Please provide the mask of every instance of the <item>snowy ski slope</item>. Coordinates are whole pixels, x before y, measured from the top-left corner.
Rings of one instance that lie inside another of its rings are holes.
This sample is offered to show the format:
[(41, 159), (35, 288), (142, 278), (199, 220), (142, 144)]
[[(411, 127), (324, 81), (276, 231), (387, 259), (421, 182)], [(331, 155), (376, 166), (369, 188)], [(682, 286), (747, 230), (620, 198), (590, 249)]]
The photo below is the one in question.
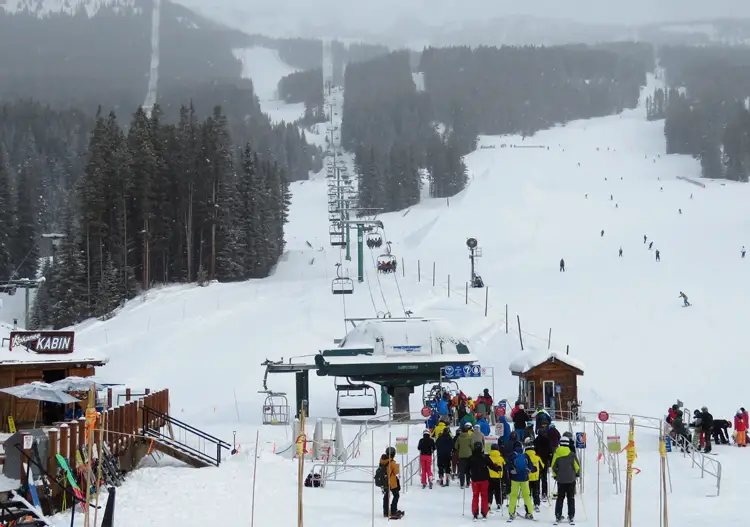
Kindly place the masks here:
[[(571, 123), (523, 140), (519, 137), (481, 137), (480, 146), (497, 145), (466, 156), (472, 179), (466, 191), (449, 200), (427, 200), (413, 209), (380, 216), (396, 256), (403, 261), (403, 273), (386, 277), (374, 273), (375, 253), (366, 250), (366, 279), (345, 302), (329, 293), (337, 261), (354, 277), (357, 262), (347, 263), (328, 243), (327, 196), (324, 173), (294, 185), (287, 251), (271, 278), (238, 284), (213, 284), (209, 287), (177, 286), (155, 290), (129, 304), (111, 321), (89, 321), (77, 326), (77, 346), (105, 350), (112, 360), (99, 376), (136, 387), (171, 388), (173, 415), (229, 439), (236, 430), (241, 453), (219, 469), (147, 468), (135, 472), (118, 494), (118, 524), (128, 526), (179, 524), (185, 527), (204, 525), (219, 516), (233, 525), (249, 525), (255, 431), (261, 428), (255, 525), (295, 525), (296, 465), (271, 453), (291, 439), (287, 429), (260, 427), (262, 360), (317, 353), (345, 334), (342, 316), (373, 316), (378, 311), (447, 319), (470, 338), (483, 366), (494, 368), (494, 378), (461, 384), (469, 394), (493, 386), (496, 398), (513, 397), (518, 388), (507, 367), (519, 354), (516, 314), (520, 315), (526, 349), (545, 349), (550, 327), (552, 348), (569, 352), (587, 366), (581, 389), (582, 409), (659, 416), (679, 397), (692, 409), (706, 403), (716, 418), (728, 418), (748, 401), (739, 400), (748, 361), (742, 355), (744, 314), (748, 311), (746, 262), (738, 256), (749, 221), (745, 215), (748, 188), (736, 184), (705, 181), (706, 189), (678, 180), (677, 176), (699, 178), (700, 166), (689, 157), (665, 156), (661, 122), (647, 123), (642, 108), (615, 116)], [(672, 524), (688, 527), (712, 524), (739, 525), (744, 516), (741, 506), (750, 463), (744, 450), (715, 447), (724, 470), (721, 496), (715, 499), (716, 484), (676, 453), (669, 455), (674, 493), (669, 496)], [(369, 525), (373, 496), (369, 485), (334, 483), (305, 493), (305, 526)], [(635, 478), (634, 524), (658, 524), (658, 455), (655, 431), (639, 427), (636, 436), (641, 474)], [(457, 488), (424, 490), (414, 487), (401, 498), (407, 521), (418, 527), (462, 521), (462, 494)], [(577, 518), (579, 524), (596, 524), (596, 451), (591, 428), (586, 456), (586, 490)], [(467, 303), (463, 286), (469, 271), (465, 239), (476, 236), (484, 252), (477, 269), (489, 287), (488, 317), (484, 316), (485, 290), (470, 290)], [(312, 375), (311, 408), (313, 418), (335, 415), (333, 381)], [(622, 523), (623, 498), (614, 494), (611, 478), (602, 465), (602, 526)], [(283, 73), (283, 65), (267, 63), (255, 72), (258, 86), (273, 87)], [(407, 434), (405, 425), (374, 431), (376, 457), (393, 437)], [(269, 378), (269, 388), (293, 392), (293, 377), (281, 375)], [(364, 438), (357, 463), (370, 464), (371, 438)], [(660, 264), (643, 243), (644, 233), (662, 253)], [(622, 426), (607, 425), (604, 435), (625, 434)], [(422, 430), (416, 425), (407, 432), (413, 447)], [(680, 289), (688, 294), (694, 307), (681, 308)], [(551, 523), (552, 511), (542, 510), (540, 522)], [(560, 257), (566, 260), (567, 273), (557, 271)], [(357, 427), (345, 427), (347, 443)], [(511, 318), (506, 336), (505, 305)], [(419, 389), (411, 404), (418, 410)], [(512, 148), (521, 145), (539, 145), (544, 148)], [(380, 497), (375, 495), (376, 524)], [(432, 286), (433, 261), (437, 278)]]

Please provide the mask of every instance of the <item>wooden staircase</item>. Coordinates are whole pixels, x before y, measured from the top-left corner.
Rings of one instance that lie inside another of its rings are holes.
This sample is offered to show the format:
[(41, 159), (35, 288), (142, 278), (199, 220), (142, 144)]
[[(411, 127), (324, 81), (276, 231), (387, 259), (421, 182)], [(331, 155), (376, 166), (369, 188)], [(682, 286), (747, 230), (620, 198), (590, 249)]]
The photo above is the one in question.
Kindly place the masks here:
[(151, 439), (150, 448), (181, 461), (193, 467), (198, 468), (213, 466), (217, 467), (222, 463), (222, 450), (230, 450), (231, 445), (224, 441), (168, 415), (148, 407), (144, 405), (142, 414), (143, 418), (142, 434)]

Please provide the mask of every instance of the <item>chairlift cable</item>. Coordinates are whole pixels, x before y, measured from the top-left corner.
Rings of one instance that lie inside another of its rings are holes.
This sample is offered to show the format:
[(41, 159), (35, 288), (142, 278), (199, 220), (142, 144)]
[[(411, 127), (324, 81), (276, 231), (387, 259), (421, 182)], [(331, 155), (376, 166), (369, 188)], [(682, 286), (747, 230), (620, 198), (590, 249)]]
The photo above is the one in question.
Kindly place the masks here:
[[(404, 312), (404, 316), (408, 316), (406, 313), (406, 309), (404, 303), (402, 294), (400, 290), (400, 287), (397, 276), (397, 271), (393, 273), (398, 293), (403, 312)], [(389, 249), (389, 255), (390, 253), (390, 246), (385, 232), (385, 228), (383, 225), (382, 229), (383, 237), (384, 241)]]
[[(386, 312), (390, 312), (384, 293), (380, 279), (380, 273), (376, 271), (376, 276), (382, 299), (386, 308)], [(377, 268), (377, 264), (374, 257), (372, 249), (370, 249), (371, 260), (372, 260), (374, 266)]]
[(367, 283), (368, 290), (371, 300), (376, 317), (378, 312), (372, 291), (369, 278), (369, 275), (367, 271), (367, 266), (363, 266)]

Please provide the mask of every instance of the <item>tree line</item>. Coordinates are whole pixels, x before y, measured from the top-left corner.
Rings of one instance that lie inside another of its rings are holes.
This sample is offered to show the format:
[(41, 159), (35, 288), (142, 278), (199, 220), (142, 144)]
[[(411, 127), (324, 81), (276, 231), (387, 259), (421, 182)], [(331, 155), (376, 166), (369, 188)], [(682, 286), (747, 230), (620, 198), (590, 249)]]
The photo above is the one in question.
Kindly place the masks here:
[(355, 152), (355, 165), (359, 184), (358, 207), (388, 211), (403, 209), (419, 202), (423, 182), (422, 172), (428, 176), (430, 195), (434, 197), (449, 197), (464, 188), (467, 180), (466, 168), (461, 157), (466, 152), (457, 146), (455, 134), (450, 131), (441, 134), (435, 125), (433, 112), (429, 100), (424, 93), (417, 92), (413, 79), (409, 51), (399, 51), (363, 62), (350, 64), (346, 69), (344, 106), (341, 133), (342, 145), (348, 150)]
[(660, 61), (666, 73), (667, 89), (656, 91), (651, 99), (648, 116), (653, 119), (665, 118), (664, 129), (668, 154), (689, 154), (700, 161), (702, 177), (747, 182), (750, 176), (750, 115), (747, 108), (747, 99), (750, 95), (750, 59), (745, 49), (722, 47), (687, 47), (673, 46), (660, 49)]
[(305, 112), (301, 122), (304, 126), (327, 121), (327, 116), (324, 105), (323, 68), (317, 68), (309, 70), (294, 72), (280, 79), (278, 86), (278, 96), (288, 103), (305, 103)]

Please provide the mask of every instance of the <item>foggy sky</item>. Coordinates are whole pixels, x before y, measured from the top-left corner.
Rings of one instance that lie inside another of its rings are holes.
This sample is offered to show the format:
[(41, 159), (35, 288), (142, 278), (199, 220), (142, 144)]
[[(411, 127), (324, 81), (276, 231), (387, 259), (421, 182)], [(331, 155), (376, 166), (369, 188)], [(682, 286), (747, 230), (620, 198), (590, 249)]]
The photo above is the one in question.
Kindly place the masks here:
[(559, 18), (588, 23), (614, 23), (637, 24), (670, 20), (689, 20), (699, 18), (750, 17), (750, 1), (745, 0), (534, 0), (527, 2), (503, 0), (217, 0), (222, 3), (242, 5), (247, 9), (260, 8), (264, 10), (269, 8), (279, 14), (285, 11), (296, 11), (300, 9), (313, 15), (322, 11), (333, 10), (348, 22), (358, 26), (368, 22), (387, 27), (396, 23), (400, 17), (416, 17), (426, 24), (475, 19), (486, 19), (487, 17), (520, 14)]

